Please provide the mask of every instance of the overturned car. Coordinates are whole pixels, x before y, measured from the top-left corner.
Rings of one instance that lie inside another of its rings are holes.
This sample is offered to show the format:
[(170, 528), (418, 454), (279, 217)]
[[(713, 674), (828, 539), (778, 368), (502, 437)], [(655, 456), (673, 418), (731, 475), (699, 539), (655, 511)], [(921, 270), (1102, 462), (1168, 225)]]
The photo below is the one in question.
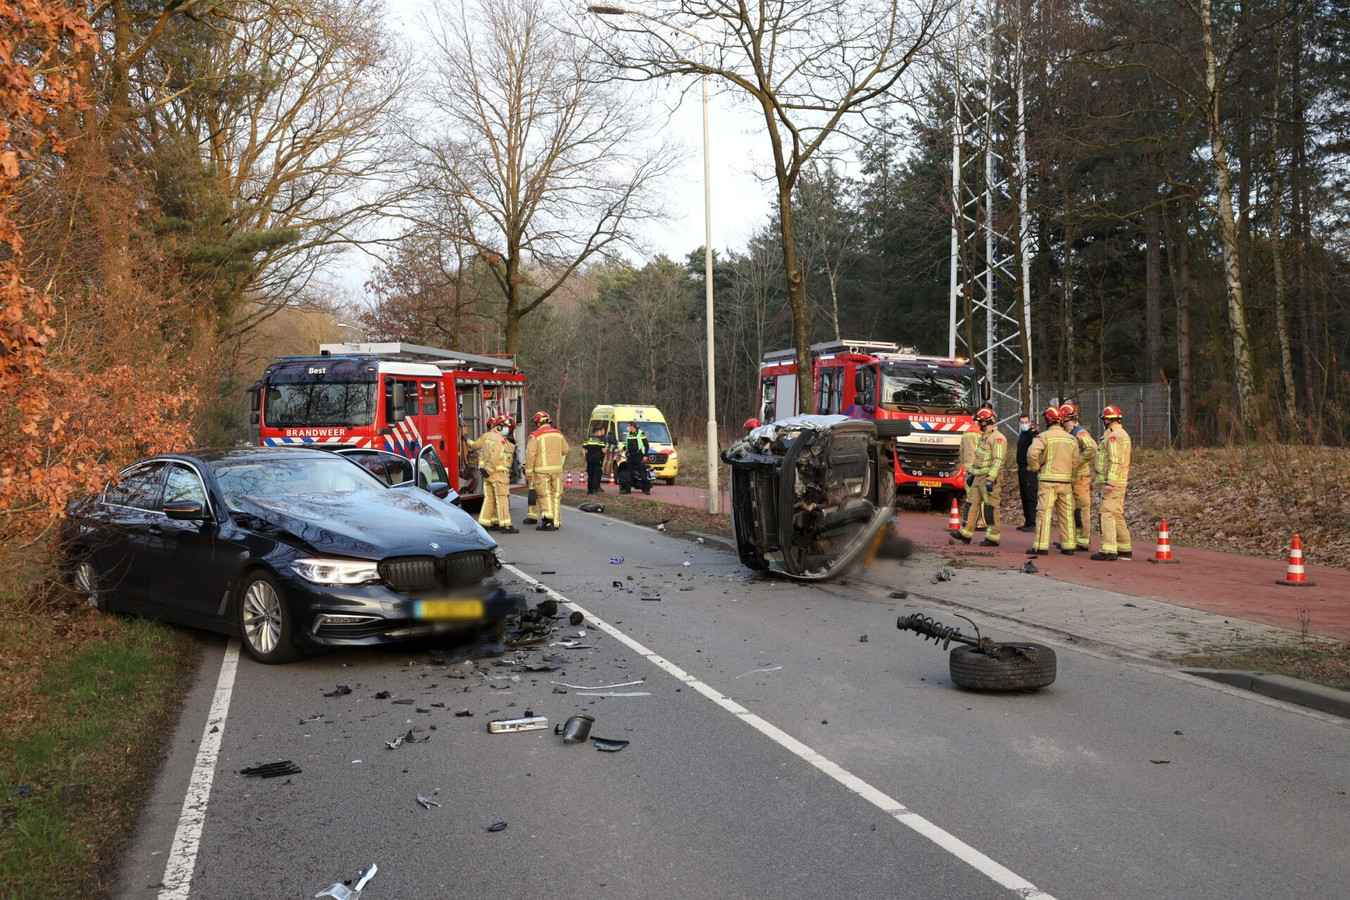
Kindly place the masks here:
[(731, 468), (731, 499), (733, 523), (741, 562), (752, 569), (794, 579), (816, 581), (838, 577), (863, 558), (893, 514), (895, 498), (894, 458), (890, 439), (908, 429), (908, 422), (862, 420), (836, 415), (808, 415), (781, 420), (756, 428), (720, 455)]

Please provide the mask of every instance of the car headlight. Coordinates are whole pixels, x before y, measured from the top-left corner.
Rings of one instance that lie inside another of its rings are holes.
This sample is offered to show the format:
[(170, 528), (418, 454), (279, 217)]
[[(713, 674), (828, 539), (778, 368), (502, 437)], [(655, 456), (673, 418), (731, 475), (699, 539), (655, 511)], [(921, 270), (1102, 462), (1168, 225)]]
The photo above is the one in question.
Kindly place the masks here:
[(376, 562), (367, 561), (314, 558), (303, 558), (292, 563), (292, 569), (305, 580), (322, 585), (347, 586), (358, 586), (380, 581)]
[(673, 460), (677, 459), (678, 455), (677, 451), (673, 450), (668, 454), (668, 459)]

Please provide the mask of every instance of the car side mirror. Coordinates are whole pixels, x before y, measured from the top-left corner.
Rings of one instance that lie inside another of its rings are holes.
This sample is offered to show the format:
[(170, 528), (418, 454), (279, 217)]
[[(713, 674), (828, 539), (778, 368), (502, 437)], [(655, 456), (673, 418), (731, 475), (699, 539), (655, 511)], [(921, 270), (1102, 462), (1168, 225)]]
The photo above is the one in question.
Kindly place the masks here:
[[(435, 481), (426, 486), (426, 490), (439, 498), (446, 499), (451, 492), (451, 488), (448, 482), (439, 481)], [(448, 498), (453, 500), (455, 498)]]
[(163, 505), (163, 511), (168, 518), (177, 521), (204, 521), (210, 519), (202, 504), (197, 501), (176, 501)]

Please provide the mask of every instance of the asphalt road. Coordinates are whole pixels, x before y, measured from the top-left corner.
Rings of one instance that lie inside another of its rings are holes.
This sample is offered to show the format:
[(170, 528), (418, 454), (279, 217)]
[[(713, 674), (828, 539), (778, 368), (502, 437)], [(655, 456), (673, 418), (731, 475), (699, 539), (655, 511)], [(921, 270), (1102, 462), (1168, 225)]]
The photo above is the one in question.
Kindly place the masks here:
[[(561, 622), (557, 638), (580, 645), (535, 648), (519, 656), (535, 666), (549, 653), (564, 663), (554, 671), (519, 671), (428, 647), (324, 654), (281, 668), (238, 661), (226, 703), (218, 688), (225, 642), (217, 641), (167, 751), (164, 771), (124, 870), (119, 898), (306, 898), (374, 863), (380, 867), (361, 897), (748, 898), (844, 897), (1341, 898), (1349, 884), (1350, 724), (1170, 673), (1144, 662), (1085, 652), (1053, 634), (1000, 632), (999, 640), (1038, 640), (1056, 647), (1060, 663), (1057, 683), (1035, 694), (978, 694), (952, 688), (943, 651), (895, 628), (896, 616), (918, 609), (867, 583), (802, 586), (752, 577), (728, 550), (569, 510), (561, 531), (503, 536), (511, 578), (536, 601), (552, 595), (586, 614), (580, 629)], [(619, 753), (563, 743), (551, 730), (491, 735), (489, 720), (528, 714), (547, 716), (550, 728), (581, 712), (595, 717), (592, 736), (630, 741)], [(302, 772), (275, 779), (242, 778), (239, 768), (290, 759)], [(928, 571), (901, 569), (892, 588), (928, 587)], [(200, 746), (219, 746), (190, 786)], [(386, 747), (410, 729), (422, 742)]]

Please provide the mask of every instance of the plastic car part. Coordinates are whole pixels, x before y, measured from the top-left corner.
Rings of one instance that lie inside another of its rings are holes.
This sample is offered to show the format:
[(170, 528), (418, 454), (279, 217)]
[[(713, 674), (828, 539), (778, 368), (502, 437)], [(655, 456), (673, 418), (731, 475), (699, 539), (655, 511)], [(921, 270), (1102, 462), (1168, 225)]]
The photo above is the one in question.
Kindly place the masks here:
[(337, 900), (349, 900), (358, 896), (365, 886), (378, 870), (378, 865), (373, 863), (370, 867), (360, 872), (357, 882), (351, 888), (341, 883), (336, 883), (315, 895), (316, 898), (331, 897)]
[(597, 750), (608, 752), (617, 752), (622, 750), (629, 744), (628, 740), (607, 739), (605, 738), (596, 737), (591, 740)]
[(259, 766), (246, 768), (240, 770), (241, 775), (252, 777), (269, 778), (285, 775), (299, 774), (302, 770), (293, 761), (286, 760)]
[(488, 724), (488, 732), (493, 733), (508, 733), (546, 729), (548, 725), (548, 718), (541, 716), (529, 716), (519, 718), (494, 720)]

